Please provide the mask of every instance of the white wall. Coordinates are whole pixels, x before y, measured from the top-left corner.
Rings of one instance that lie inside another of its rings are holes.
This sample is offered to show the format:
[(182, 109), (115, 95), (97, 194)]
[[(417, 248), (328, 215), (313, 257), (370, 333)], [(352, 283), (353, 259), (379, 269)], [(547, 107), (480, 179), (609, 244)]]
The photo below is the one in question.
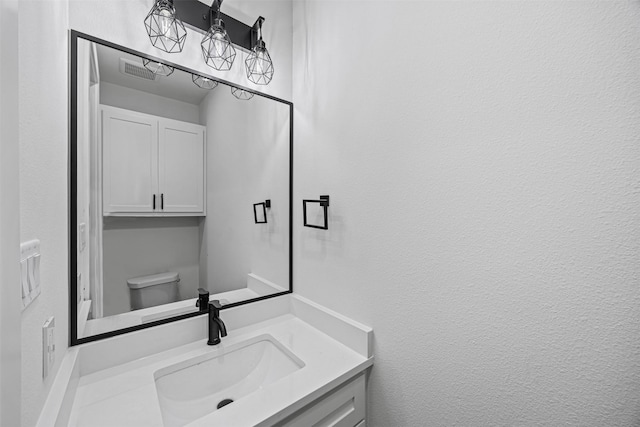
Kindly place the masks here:
[(21, 332), (16, 326), (20, 321), (21, 295), (19, 288), (19, 249), (20, 229), (19, 206), (19, 189), (16, 184), (19, 179), (19, 168), (18, 83), (19, 79), (18, 60), (18, 18), (19, 10), (17, 1), (1, 1), (0, 6), (0, 425), (13, 426), (20, 425), (21, 408)]
[(196, 298), (199, 285), (199, 270), (201, 233), (199, 226), (200, 219), (196, 217), (152, 218), (113, 218), (105, 218), (103, 238), (104, 286), (103, 291), (104, 315), (108, 316), (131, 311), (129, 289), (126, 281), (131, 278), (172, 271), (178, 273), (180, 277), (179, 291), (182, 299)]
[[(207, 125), (207, 216), (204, 223), (201, 268), (202, 284), (212, 293), (247, 287), (247, 274), (252, 273), (288, 289), (289, 277), (288, 261), (289, 251), (289, 140), (290, 126), (288, 105), (265, 98), (256, 96), (247, 101), (239, 101), (222, 87), (218, 87), (207, 96), (201, 105), (201, 121)], [(267, 199), (271, 200), (271, 208), (267, 210), (267, 224), (254, 224), (253, 204), (263, 202)]]
[(100, 99), (102, 104), (125, 109), (191, 123), (199, 124), (200, 116), (198, 105), (191, 104), (133, 89), (110, 83), (104, 81), (100, 83)]
[(321, 194), (331, 195), (329, 232), (303, 229), (296, 220), (294, 285), (296, 292), (374, 327), (376, 359), (370, 382), (369, 409), (370, 426), (533, 425), (629, 426), (640, 423), (640, 262), (640, 143), (640, 72), (640, 2), (378, 2), (344, 1), (294, 1), (295, 219), (301, 218), (300, 199)]
[[(68, 4), (67, 0), (43, 1), (20, 1), (19, 26), (19, 124), (20, 160), (19, 164), (20, 206), (20, 242), (38, 238), (41, 243), (41, 294), (22, 314), (22, 426), (30, 426), (35, 424), (53, 379), (68, 345), (68, 193), (67, 189), (68, 153)], [(42, 324), (51, 316), (55, 316), (55, 334), (56, 360), (54, 368), (46, 379), (42, 379)]]
[(80, 274), (80, 279), (76, 281), (78, 289), (77, 296), (83, 300), (90, 298), (91, 268), (92, 261), (97, 255), (93, 252), (89, 242), (90, 235), (95, 233), (91, 228), (91, 217), (93, 210), (91, 206), (91, 194), (94, 187), (90, 183), (92, 160), (92, 149), (95, 142), (92, 138), (97, 124), (93, 121), (94, 107), (91, 98), (91, 68), (90, 64), (91, 44), (80, 39), (78, 43), (77, 92), (77, 133), (76, 154), (77, 158), (76, 175), (76, 199), (77, 203), (76, 216), (76, 221), (78, 225), (77, 241), (81, 242), (83, 238), (80, 231), (81, 224), (85, 224), (85, 231), (84, 235), (85, 245), (83, 249), (79, 242), (76, 246), (76, 260), (77, 268), (76, 277)]
[(255, 85), (247, 80), (244, 69), (245, 52), (238, 51), (233, 68), (228, 72), (219, 72), (206, 65), (202, 59), (201, 46), (202, 34), (189, 30), (183, 51), (179, 53), (169, 54), (153, 47), (149, 41), (144, 25), (144, 19), (154, 4), (154, 0), (116, 0), (112, 1), (90, 0), (70, 0), (70, 27), (75, 30), (92, 35), (117, 44), (126, 46), (138, 51), (174, 62), (195, 70), (278, 97), (291, 100), (291, 92), (292, 0), (236, 0), (222, 3), (222, 11), (251, 26), (260, 15), (267, 19), (263, 27), (263, 37), (274, 63), (275, 73), (272, 82), (267, 86)]

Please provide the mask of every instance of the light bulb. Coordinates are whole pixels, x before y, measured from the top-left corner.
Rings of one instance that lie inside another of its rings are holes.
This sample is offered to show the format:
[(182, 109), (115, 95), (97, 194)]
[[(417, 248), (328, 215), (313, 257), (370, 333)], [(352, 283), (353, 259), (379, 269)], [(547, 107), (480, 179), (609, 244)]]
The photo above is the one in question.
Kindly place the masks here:
[(172, 21), (173, 15), (172, 11), (166, 8), (162, 8), (158, 13), (158, 21), (160, 29), (160, 33), (162, 37), (167, 38), (171, 38), (169, 37), (175, 36), (175, 31), (172, 31)]
[(221, 33), (215, 33), (213, 37), (212, 38), (213, 46), (215, 53), (216, 56), (222, 56), (223, 53), (227, 45), (223, 34)]
[(211, 27), (201, 42), (203, 57), (207, 65), (219, 71), (227, 71), (231, 68), (236, 56), (236, 51), (224, 27), (224, 23), (219, 19), (214, 19)]

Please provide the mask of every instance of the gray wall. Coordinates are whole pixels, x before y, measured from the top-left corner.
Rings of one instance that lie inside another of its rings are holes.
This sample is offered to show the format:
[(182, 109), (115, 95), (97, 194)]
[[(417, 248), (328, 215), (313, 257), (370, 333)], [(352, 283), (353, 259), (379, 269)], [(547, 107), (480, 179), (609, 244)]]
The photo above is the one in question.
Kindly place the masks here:
[(20, 281), (19, 258), (17, 249), (20, 243), (20, 190), (18, 185), (20, 173), (19, 164), (19, 94), (18, 85), (20, 78), (19, 67), (18, 1), (0, 1), (0, 84), (0, 201), (0, 278), (0, 356), (0, 425), (21, 425), (21, 330), (15, 326), (21, 322), (21, 292), (16, 285)]
[[(19, 56), (18, 60), (19, 72), (19, 180), (11, 183), (20, 187), (20, 242), (39, 238), (41, 245), (41, 293), (20, 315), (21, 336), (22, 390), (16, 392), (22, 396), (21, 425), (27, 427), (35, 425), (68, 345), (69, 293), (68, 165), (69, 121), (68, 107), (69, 91), (69, 21), (67, 0), (50, 2), (34, 1), (19, 1), (19, 16), (13, 16), (18, 22)], [(42, 375), (42, 324), (52, 315), (55, 319), (55, 363), (46, 380)], [(16, 58), (2, 56), (2, 65)], [(48, 36), (42, 37), (41, 30), (46, 26)], [(2, 199), (0, 203), (11, 203), (11, 199)], [(42, 79), (44, 67), (47, 77)]]
[(199, 225), (200, 219), (196, 217), (154, 218), (129, 218), (105, 217), (103, 243), (104, 277), (104, 315), (107, 316), (130, 311), (129, 289), (126, 282), (129, 278), (171, 271), (178, 272), (181, 280), (179, 286), (181, 299), (197, 297), (197, 289), (199, 285), (200, 233)]
[[(378, 2), (294, 1), (295, 205), (295, 290), (300, 294), (373, 327), (375, 335), (375, 363), (369, 385), (369, 427), (452, 426), (639, 426), (640, 418), (640, 2), (591, 1), (396, 1)], [(329, 231), (302, 229), (300, 198), (325, 193), (331, 196)]]
[[(241, 101), (232, 96), (229, 87), (220, 85), (201, 104), (201, 121), (207, 123), (207, 217), (204, 224), (201, 278), (211, 292), (219, 292), (246, 287), (248, 273), (252, 273), (286, 288), (288, 287), (289, 161), (289, 109), (288, 105), (257, 96), (248, 101)], [(272, 206), (267, 212), (268, 224), (254, 224), (253, 204), (270, 199)]]

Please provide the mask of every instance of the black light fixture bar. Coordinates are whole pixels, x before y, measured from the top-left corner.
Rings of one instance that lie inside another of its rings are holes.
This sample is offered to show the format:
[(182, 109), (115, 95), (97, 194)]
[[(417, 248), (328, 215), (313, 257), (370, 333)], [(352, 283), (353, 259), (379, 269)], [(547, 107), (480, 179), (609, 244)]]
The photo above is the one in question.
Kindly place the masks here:
[[(206, 33), (212, 25), (210, 9), (215, 8), (215, 2), (217, 1), (221, 4), (222, 0), (215, 0), (213, 5), (209, 6), (197, 0), (174, 0), (174, 6), (177, 15), (184, 23), (201, 30)], [(238, 46), (247, 50), (251, 50), (257, 38), (258, 21), (263, 22), (264, 18), (260, 16), (253, 26), (247, 25), (232, 17), (220, 12), (220, 17), (224, 22), (226, 30), (233, 44)]]

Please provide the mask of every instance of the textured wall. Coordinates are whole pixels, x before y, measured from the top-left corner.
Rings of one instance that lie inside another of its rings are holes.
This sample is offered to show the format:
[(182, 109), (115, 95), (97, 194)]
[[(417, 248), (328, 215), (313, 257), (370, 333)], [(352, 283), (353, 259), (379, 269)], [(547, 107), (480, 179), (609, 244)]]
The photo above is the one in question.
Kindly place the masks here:
[(640, 143), (640, 2), (389, 2), (303, 1), (294, 3), (294, 102), (296, 106), (295, 219), (301, 221), (299, 199), (330, 193), (330, 230), (326, 232), (296, 227), (294, 285), (298, 293), (374, 327), (376, 360), (370, 382), (369, 405), (370, 426), (532, 425), (629, 426), (640, 424)]
[[(19, 28), (19, 81), (20, 201), (20, 238), (22, 242), (36, 238), (41, 240), (41, 295), (22, 312), (22, 427), (34, 426), (68, 344), (68, 193), (67, 189), (68, 123), (68, 4), (67, 0), (33, 1), (20, 1)], [(56, 363), (46, 380), (42, 379), (42, 326), (49, 316), (55, 316)]]
[(19, 100), (18, 81), (19, 83), (18, 1), (0, 1), (0, 233), (0, 425), (20, 425), (21, 407), (21, 331), (15, 326), (20, 322), (21, 292), (16, 284), (20, 281), (19, 262), (19, 189), (16, 184), (19, 178), (19, 126), (18, 122)]

